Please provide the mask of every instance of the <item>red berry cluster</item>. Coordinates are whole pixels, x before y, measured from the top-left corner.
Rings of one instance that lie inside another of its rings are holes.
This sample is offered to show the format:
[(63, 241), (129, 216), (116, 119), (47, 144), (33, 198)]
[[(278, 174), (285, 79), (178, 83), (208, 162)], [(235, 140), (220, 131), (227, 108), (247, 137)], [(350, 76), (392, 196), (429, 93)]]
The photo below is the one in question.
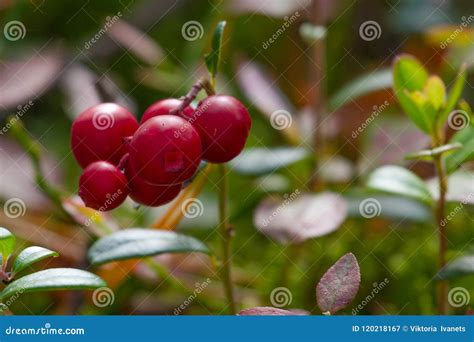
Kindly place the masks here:
[(79, 195), (87, 206), (102, 211), (112, 210), (121, 204), (129, 195), (135, 202), (148, 206), (157, 206), (165, 204), (175, 198), (181, 190), (183, 182), (192, 178), (202, 160), (214, 163), (224, 163), (236, 157), (243, 150), (251, 125), (250, 116), (246, 108), (234, 97), (222, 95), (212, 95), (201, 101), (195, 109), (178, 99), (165, 99), (152, 104), (145, 112), (139, 124), (133, 115), (121, 106), (111, 103), (105, 103), (94, 106), (81, 113), (73, 123), (71, 135), (71, 145), (74, 156), (80, 165), (85, 168), (79, 182)]

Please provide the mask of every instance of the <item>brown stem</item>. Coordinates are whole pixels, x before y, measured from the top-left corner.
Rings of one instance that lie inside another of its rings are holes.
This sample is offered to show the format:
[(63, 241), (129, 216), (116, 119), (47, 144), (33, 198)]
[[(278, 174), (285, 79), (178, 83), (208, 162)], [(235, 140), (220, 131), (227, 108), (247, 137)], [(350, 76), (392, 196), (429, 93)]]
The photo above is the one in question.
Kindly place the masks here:
[[(313, 116), (313, 144), (314, 154), (313, 159), (312, 172), (309, 183), (310, 189), (317, 190), (321, 190), (322, 185), (317, 175), (320, 157), (325, 145), (324, 138), (324, 121), (326, 106), (325, 85), (324, 87), (325, 78), (325, 58), (326, 48), (325, 37), (314, 43), (312, 50), (312, 60), (309, 64), (309, 68), (310, 82), (314, 89), (313, 94), (312, 108)], [(320, 0), (313, 0), (311, 8), (312, 14), (312, 21), (313, 25), (322, 25), (324, 20), (321, 14), (324, 12)]]
[[(435, 216), (436, 216), (439, 239), (439, 257), (438, 264), (439, 269), (443, 269), (446, 265), (446, 255), (448, 244), (445, 216), (445, 210), (447, 187), (447, 179), (445, 167), (442, 155), (438, 155), (433, 159), (438, 177), (439, 187), (439, 197), (436, 208)], [(446, 315), (448, 310), (447, 302), (448, 294), (448, 283), (445, 279), (438, 282), (437, 296), (438, 314), (442, 315)]]
[(206, 78), (202, 78), (193, 85), (190, 90), (185, 96), (181, 97), (182, 102), (180, 106), (176, 109), (171, 112), (172, 115), (176, 115), (182, 113), (182, 111), (194, 101), (198, 94), (201, 90), (205, 90), (208, 96), (215, 95), (215, 91), (210, 81)]

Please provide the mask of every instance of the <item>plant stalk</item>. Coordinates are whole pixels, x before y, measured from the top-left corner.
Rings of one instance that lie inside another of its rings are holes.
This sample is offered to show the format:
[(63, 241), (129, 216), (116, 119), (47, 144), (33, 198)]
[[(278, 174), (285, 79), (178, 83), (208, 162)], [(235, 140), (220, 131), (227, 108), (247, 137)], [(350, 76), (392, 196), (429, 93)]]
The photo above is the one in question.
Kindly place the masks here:
[(228, 194), (228, 184), (225, 164), (218, 164), (219, 176), (219, 225), (222, 242), (222, 262), (220, 272), (223, 284), (224, 284), (224, 289), (228, 302), (230, 314), (235, 315), (236, 313), (236, 305), (234, 297), (234, 293), (232, 277), (232, 250), (233, 228), (229, 225)]
[[(439, 184), (439, 198), (435, 210), (435, 214), (439, 237), (439, 254), (438, 265), (440, 270), (446, 266), (446, 254), (448, 246), (447, 232), (447, 228), (444, 220), (445, 216), (446, 197), (447, 189), (447, 175), (442, 154), (434, 157), (434, 162)], [(446, 315), (448, 310), (447, 302), (448, 294), (448, 283), (445, 279), (438, 282), (437, 295), (437, 300), (438, 314), (442, 315)]]

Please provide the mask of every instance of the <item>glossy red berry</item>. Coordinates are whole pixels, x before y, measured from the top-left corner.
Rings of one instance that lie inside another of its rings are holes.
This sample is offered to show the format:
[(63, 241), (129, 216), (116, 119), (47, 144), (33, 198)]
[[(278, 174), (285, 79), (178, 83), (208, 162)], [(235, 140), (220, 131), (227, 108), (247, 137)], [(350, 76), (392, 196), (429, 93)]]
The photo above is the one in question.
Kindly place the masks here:
[(199, 166), (201, 155), (201, 141), (199, 135), (190, 123), (178, 116), (170, 115), (161, 115), (149, 119), (137, 130), (129, 144), (129, 160), (131, 169), (142, 179), (148, 183), (158, 185), (165, 185), (182, 183), (193, 176)]
[(136, 203), (152, 207), (166, 204), (178, 196), (183, 184), (161, 185), (155, 185), (144, 182), (140, 177), (133, 173), (129, 166), (126, 169), (126, 173), (129, 183), (128, 183), (130, 191), (129, 195)]
[(129, 192), (127, 183), (128, 181), (124, 174), (114, 165), (108, 162), (102, 161), (96, 161), (87, 166), (80, 178), (79, 183), (79, 195), (84, 202), (86, 206), (97, 210), (106, 211), (112, 210), (124, 202)]
[[(172, 98), (166, 99), (158, 101), (153, 104), (147, 108), (143, 115), (141, 120), (141, 124), (142, 124), (149, 119), (156, 116), (170, 114), (172, 111), (177, 109), (182, 104), (182, 100)], [(182, 110), (181, 116), (185, 118), (187, 117), (191, 117), (194, 111), (192, 107), (188, 106)]]
[(138, 127), (138, 123), (134, 116), (126, 109), (114, 103), (103, 103), (92, 107), (81, 113), (73, 122), (71, 134), (71, 145), (74, 156), (80, 165), (84, 168), (94, 161), (101, 160), (108, 161), (116, 165), (127, 151), (127, 147), (123, 138), (133, 135)]
[(251, 119), (248, 111), (242, 103), (233, 97), (222, 95), (215, 95), (208, 97), (201, 102), (189, 120), (197, 130), (201, 138), (202, 144), (202, 158), (210, 162), (217, 163), (223, 163), (232, 159), (238, 155), (244, 147), (251, 127)]

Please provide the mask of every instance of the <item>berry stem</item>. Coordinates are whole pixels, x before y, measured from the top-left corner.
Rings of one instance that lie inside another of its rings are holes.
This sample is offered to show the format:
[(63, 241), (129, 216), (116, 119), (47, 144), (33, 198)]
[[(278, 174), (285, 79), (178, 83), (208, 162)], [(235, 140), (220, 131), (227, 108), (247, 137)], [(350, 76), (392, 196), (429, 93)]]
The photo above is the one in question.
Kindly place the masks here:
[(185, 96), (181, 97), (182, 102), (180, 106), (176, 109), (171, 112), (172, 115), (176, 115), (182, 113), (184, 109), (190, 105), (195, 99), (201, 90), (205, 90), (208, 96), (216, 94), (214, 88), (211, 82), (206, 78), (202, 78), (193, 85), (190, 90)]
[(224, 286), (225, 293), (228, 300), (229, 310), (229, 314), (236, 315), (236, 306), (234, 296), (232, 277), (232, 250), (233, 228), (229, 223), (228, 196), (228, 187), (227, 174), (225, 164), (218, 164), (219, 176), (219, 226), (222, 238), (222, 256), (221, 275)]

